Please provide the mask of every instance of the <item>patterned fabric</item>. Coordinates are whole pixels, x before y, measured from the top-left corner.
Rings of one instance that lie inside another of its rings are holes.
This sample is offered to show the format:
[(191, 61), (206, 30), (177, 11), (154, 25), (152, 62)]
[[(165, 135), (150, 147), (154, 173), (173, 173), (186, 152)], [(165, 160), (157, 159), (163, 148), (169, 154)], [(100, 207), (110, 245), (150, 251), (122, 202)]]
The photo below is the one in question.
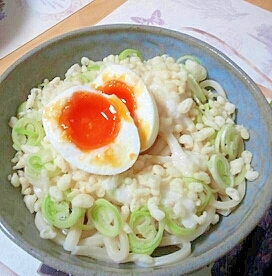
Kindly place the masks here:
[(2, 0), (0, 0), (0, 20), (4, 19), (6, 16), (5, 12), (3, 11), (5, 4)]
[(37, 272), (38, 272), (39, 275), (44, 276), (73, 276), (70, 274), (68, 274), (58, 270), (56, 270), (46, 265), (42, 264), (39, 268)]
[(212, 268), (212, 275), (217, 276), (228, 276), (236, 274), (240, 276), (256, 276), (254, 275), (262, 276), (271, 275), (272, 271), (272, 205), (264, 217), (257, 226), (243, 242), (237, 246), (231, 251), (226, 255), (220, 259), (216, 261)]

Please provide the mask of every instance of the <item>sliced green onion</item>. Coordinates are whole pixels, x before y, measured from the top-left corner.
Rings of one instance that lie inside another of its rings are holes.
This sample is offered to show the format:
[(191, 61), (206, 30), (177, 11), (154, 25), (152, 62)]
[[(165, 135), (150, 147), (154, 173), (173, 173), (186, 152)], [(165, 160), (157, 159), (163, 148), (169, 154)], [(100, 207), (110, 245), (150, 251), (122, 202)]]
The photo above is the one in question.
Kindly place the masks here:
[(242, 169), (238, 175), (236, 176), (235, 177), (234, 182), (234, 186), (237, 186), (241, 184), (245, 179), (245, 175), (247, 170), (246, 171), (246, 167), (245, 164), (242, 168)]
[(96, 64), (91, 64), (93, 65), (88, 65), (87, 68), (88, 71), (98, 71), (100, 68), (100, 66)]
[(202, 106), (204, 106), (204, 112), (208, 112), (211, 108), (209, 103), (206, 103)]
[(200, 87), (198, 83), (191, 74), (188, 74), (187, 81), (188, 86), (194, 97), (197, 98), (203, 105), (207, 100), (205, 94), (203, 92), (202, 88)]
[(140, 60), (143, 60), (142, 54), (137, 50), (133, 49), (126, 49), (122, 51), (119, 55), (119, 59), (122, 60), (126, 59), (128, 57), (136, 56), (140, 58)]
[(122, 228), (122, 222), (120, 214), (117, 208), (107, 200), (101, 198), (95, 201), (93, 206), (91, 210), (91, 214), (92, 222), (95, 228), (102, 234), (109, 237), (113, 237), (117, 236), (120, 232)]
[(26, 161), (25, 171), (27, 175), (33, 177), (37, 177), (40, 173), (42, 169), (47, 169), (47, 171), (48, 175), (53, 176), (59, 173), (59, 168), (55, 166), (55, 170), (51, 169), (50, 171), (46, 165), (51, 164), (49, 165), (53, 165), (53, 158), (50, 150), (43, 150), (36, 153), (33, 153), (29, 155)]
[(25, 100), (24, 103), (23, 101), (17, 109), (17, 117), (20, 118), (21, 118), (23, 113), (24, 115), (26, 111), (26, 106), (27, 102)]
[(89, 83), (91, 82), (97, 77), (98, 73), (97, 71), (93, 70), (91, 71), (87, 71), (83, 73), (82, 72), (82, 77), (86, 78), (85, 79), (85, 83)]
[(141, 209), (131, 213), (129, 224), (132, 230), (132, 232), (128, 234), (130, 246), (131, 251), (137, 254), (146, 254), (150, 255), (160, 244), (162, 238), (165, 225), (165, 220), (160, 221), (158, 222), (151, 216), (149, 211), (145, 209)]
[(166, 214), (166, 224), (171, 234), (175, 235), (176, 236), (184, 236), (193, 234), (195, 230), (195, 228), (186, 228), (180, 225), (171, 218), (170, 215)]
[(39, 154), (32, 154), (27, 158), (26, 165), (31, 171), (32, 171), (36, 173), (40, 173), (40, 172), (42, 169), (44, 165), (42, 160), (42, 156)]
[(212, 198), (212, 189), (206, 184), (199, 180), (192, 177), (184, 177), (183, 180), (184, 183), (188, 184), (194, 182), (201, 184), (203, 187), (203, 193), (202, 191), (199, 195), (199, 198), (201, 202), (201, 204), (197, 207), (197, 211), (198, 213), (202, 213), (206, 208), (209, 204)]
[(85, 84), (86, 83), (89, 83), (93, 81), (97, 76), (98, 72), (100, 68), (100, 66), (96, 64), (91, 65), (87, 66), (87, 71), (82, 73), (81, 74), (84, 79)]
[(61, 229), (68, 228), (72, 226), (84, 215), (85, 209), (78, 207), (73, 207), (71, 210), (70, 205), (72, 204), (68, 201), (54, 202), (52, 201), (50, 196), (48, 194), (44, 199), (42, 205), (42, 212), (44, 217), (48, 222), (56, 227)]
[(227, 97), (225, 92), (221, 85), (217, 82), (212, 80), (205, 80), (201, 82), (199, 83), (201, 84), (199, 84), (201, 88), (205, 89), (207, 88), (211, 88), (216, 91), (217, 94), (220, 95), (225, 98)]
[(211, 156), (209, 163), (209, 169), (216, 184), (220, 192), (221, 192), (225, 193), (225, 189), (228, 187), (233, 187), (234, 185), (234, 177), (230, 172), (230, 168), (229, 163), (225, 157), (221, 154), (215, 154)]
[(21, 149), (21, 145), (25, 144), (28, 145), (35, 146), (39, 145), (41, 141), (45, 134), (41, 122), (36, 120), (32, 118), (24, 118), (26, 117), (19, 119), (14, 126), (12, 130), (12, 134), (13, 146), (16, 150), (20, 150)]
[(269, 104), (272, 109), (272, 99)]
[(83, 74), (84, 73), (80, 73), (73, 76), (70, 76), (65, 79), (65, 81), (71, 82), (76, 81), (80, 82), (81, 84), (85, 84), (90, 82), (88, 77)]
[(77, 228), (84, 230), (91, 230), (95, 228), (92, 222), (91, 217), (91, 208), (89, 208), (85, 214), (85, 216), (83, 221), (79, 220), (78, 220), (76, 224)]
[(198, 64), (200, 64), (200, 62), (196, 57), (189, 55), (185, 55), (181, 57), (176, 60), (176, 63), (181, 63), (185, 60), (189, 60), (188, 59), (193, 61)]
[(97, 71), (98, 71), (100, 67), (97, 65), (91, 65), (87, 67), (87, 71), (81, 73), (75, 74), (77, 75), (70, 76), (65, 79), (65, 81), (70, 82), (76, 81), (81, 83), (82, 84), (87, 84), (93, 81), (97, 75)]
[(233, 160), (240, 155), (244, 148), (243, 140), (239, 133), (238, 133), (232, 125), (228, 124), (225, 124), (218, 132), (215, 141), (215, 149), (217, 153), (221, 153), (225, 156), (230, 160)]

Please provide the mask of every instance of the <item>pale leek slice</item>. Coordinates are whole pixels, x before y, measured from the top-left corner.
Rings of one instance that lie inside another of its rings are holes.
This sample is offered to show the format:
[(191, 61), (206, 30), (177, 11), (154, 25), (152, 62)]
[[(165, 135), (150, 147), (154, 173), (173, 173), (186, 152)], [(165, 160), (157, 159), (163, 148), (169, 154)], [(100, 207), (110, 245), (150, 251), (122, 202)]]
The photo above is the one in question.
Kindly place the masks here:
[(215, 149), (217, 153), (220, 153), (230, 160), (234, 159), (240, 155), (244, 149), (244, 147), (243, 140), (241, 136), (232, 125), (229, 124), (223, 125), (216, 135), (215, 144)]
[(228, 187), (233, 187), (234, 185), (234, 177), (230, 172), (230, 166), (228, 160), (221, 154), (216, 154), (212, 155), (209, 161), (209, 168), (210, 172), (219, 191), (225, 193), (225, 189)]
[(207, 99), (202, 89), (198, 83), (191, 74), (188, 74), (187, 81), (188, 86), (193, 95), (193, 97), (197, 99), (200, 103), (204, 104), (207, 100)]
[(15, 124), (12, 130), (12, 135), (13, 145), (14, 149), (19, 150), (20, 150), (22, 145), (28, 145), (35, 146), (40, 145), (40, 143), (44, 136), (44, 132), (41, 121), (38, 121), (32, 118), (21, 117)]
[(137, 50), (135, 49), (126, 49), (122, 51), (119, 55), (119, 59), (122, 60), (126, 59), (128, 57), (136, 56), (140, 58), (140, 60), (143, 60), (142, 54)]
[(120, 232), (122, 228), (122, 223), (121, 216), (116, 206), (115, 206), (107, 200), (101, 198), (97, 200), (96, 200), (93, 205), (91, 211), (91, 215), (92, 223), (97, 230), (98, 231), (102, 234), (108, 237), (113, 237), (117, 236)]
[(75, 224), (84, 214), (85, 213), (85, 209), (79, 207), (75, 207), (71, 208), (70, 205), (71, 205), (69, 201), (53, 202), (50, 196), (48, 194), (44, 199), (42, 205), (42, 213), (47, 222), (56, 227), (62, 229), (69, 228)]
[(130, 250), (135, 253), (140, 254), (145, 254), (149, 255), (158, 247), (160, 243), (162, 238), (165, 225), (164, 219), (158, 222), (151, 216), (149, 211), (145, 209), (141, 209), (131, 213), (129, 224), (132, 230), (132, 232), (128, 234), (130, 246)]
[(208, 185), (201, 181), (195, 178), (191, 177), (184, 177), (183, 180), (184, 183), (188, 184), (194, 182), (201, 184), (203, 187), (203, 192), (199, 193), (199, 198), (201, 203), (200, 204), (197, 208), (197, 212), (200, 213), (201, 213), (204, 211), (211, 201), (212, 197), (212, 193), (213, 191)]

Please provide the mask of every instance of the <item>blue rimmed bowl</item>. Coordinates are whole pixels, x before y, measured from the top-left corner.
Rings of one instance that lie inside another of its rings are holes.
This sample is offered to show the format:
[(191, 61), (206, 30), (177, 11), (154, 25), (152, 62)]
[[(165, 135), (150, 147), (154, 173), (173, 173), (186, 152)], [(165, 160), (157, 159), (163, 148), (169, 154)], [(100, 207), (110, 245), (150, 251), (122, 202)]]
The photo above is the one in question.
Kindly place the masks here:
[[(156, 27), (147, 27), (131, 25), (107, 25), (87, 28), (71, 32), (51, 40), (32, 50), (17, 61), (1, 76), (0, 87), (1, 150), (0, 155), (1, 176), (0, 185), (0, 228), (11, 240), (40, 261), (54, 268), (76, 275), (138, 275), (142, 274), (153, 275), (179, 275), (195, 271), (224, 255), (243, 240), (254, 228), (271, 205), (272, 195), (272, 161), (272, 113), (265, 98), (253, 81), (235, 64), (223, 54), (208, 44), (184, 34)], [(238, 209), (228, 217), (223, 218), (219, 224), (211, 228), (208, 234), (202, 236), (192, 243), (193, 247), (192, 254), (186, 259), (178, 263), (162, 267), (150, 268), (140, 268), (133, 264), (109, 264), (83, 257), (72, 256), (61, 247), (48, 240), (41, 239), (34, 223), (34, 219), (25, 206), (19, 189), (14, 188), (8, 181), (7, 176), (13, 171), (10, 161), (14, 154), (12, 147), (11, 132), (8, 123), (10, 117), (14, 115), (19, 104), (25, 100), (31, 88), (37, 86), (46, 78), (51, 79), (57, 76), (64, 77), (64, 73), (72, 64), (80, 62), (82, 56), (86, 56), (93, 60), (99, 60), (110, 54), (117, 54), (126, 48), (136, 48), (143, 54), (144, 59), (163, 54), (167, 54), (175, 58), (188, 54), (196, 56), (207, 69), (210, 78), (215, 80), (222, 84), (230, 101), (236, 105), (238, 110), (237, 123), (242, 124), (249, 130), (250, 138), (245, 147), (253, 153), (253, 166), (260, 174), (259, 178), (253, 182), (248, 183), (245, 197)]]

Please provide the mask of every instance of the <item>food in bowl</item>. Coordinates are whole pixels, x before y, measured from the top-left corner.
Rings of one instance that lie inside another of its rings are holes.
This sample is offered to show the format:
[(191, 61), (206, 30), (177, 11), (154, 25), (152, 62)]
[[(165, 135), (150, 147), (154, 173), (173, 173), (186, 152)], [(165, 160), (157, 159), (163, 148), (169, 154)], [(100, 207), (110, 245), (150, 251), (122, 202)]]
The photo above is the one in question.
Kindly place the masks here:
[[(17, 151), (12, 160), (15, 172), (8, 177), (12, 185), (21, 188), (25, 203), (30, 212), (35, 214), (35, 223), (42, 239), (51, 239), (73, 254), (88, 256), (95, 259), (119, 263), (134, 262), (140, 266), (158, 266), (179, 261), (189, 256), (191, 252), (191, 242), (204, 233), (224, 215), (229, 215), (239, 204), (245, 195), (246, 180), (254, 181), (259, 175), (251, 166), (252, 153), (244, 148), (244, 140), (250, 139), (246, 127), (235, 123), (236, 110), (234, 104), (229, 102), (221, 85), (215, 81), (207, 79), (207, 71), (198, 61), (196, 57), (184, 56), (176, 60), (167, 55), (157, 56), (144, 61), (137, 50), (127, 49), (118, 55), (107, 56), (101, 61), (93, 61), (86, 57), (82, 57), (81, 64), (75, 64), (68, 69), (64, 79), (57, 77), (50, 81), (46, 78), (41, 85), (32, 89), (26, 101), (18, 107), (17, 115), (10, 119), (14, 147)], [(159, 247), (177, 245), (178, 251), (157, 257), (153, 254)]]

